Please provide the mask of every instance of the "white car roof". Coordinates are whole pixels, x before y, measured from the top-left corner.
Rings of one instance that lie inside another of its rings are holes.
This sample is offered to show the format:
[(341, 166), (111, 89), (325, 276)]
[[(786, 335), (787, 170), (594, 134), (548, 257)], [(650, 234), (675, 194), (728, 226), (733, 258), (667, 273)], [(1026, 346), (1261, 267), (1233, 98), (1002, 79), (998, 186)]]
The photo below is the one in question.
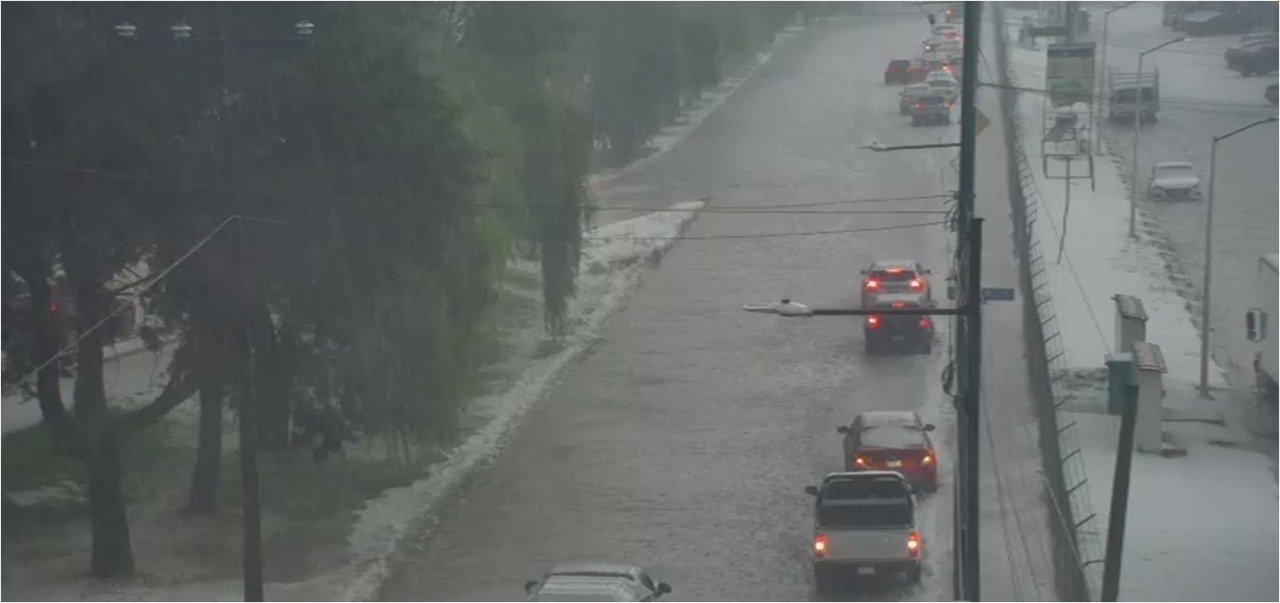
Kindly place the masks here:
[(538, 601), (642, 601), (652, 596), (648, 589), (631, 579), (620, 577), (590, 576), (564, 576), (552, 575), (541, 583), (534, 593), (532, 599)]
[(915, 425), (920, 421), (917, 413), (910, 411), (867, 411), (858, 414), (865, 426), (898, 425), (904, 424)]
[(1194, 166), (1189, 162), (1163, 162), (1156, 165), (1156, 169), (1163, 168), (1183, 168), (1190, 169)]

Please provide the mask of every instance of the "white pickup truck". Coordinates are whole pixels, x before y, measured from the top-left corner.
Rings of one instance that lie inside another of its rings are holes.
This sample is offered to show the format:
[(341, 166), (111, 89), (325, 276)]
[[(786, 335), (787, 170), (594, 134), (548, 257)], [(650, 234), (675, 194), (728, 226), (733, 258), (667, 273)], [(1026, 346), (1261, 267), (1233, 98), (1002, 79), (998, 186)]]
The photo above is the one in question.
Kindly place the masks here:
[(911, 487), (903, 475), (895, 471), (830, 472), (819, 486), (808, 486), (805, 491), (815, 498), (815, 531), (813, 545), (815, 587), (819, 594), (827, 593), (839, 580), (860, 576), (903, 572), (911, 583), (920, 582), (924, 544), (915, 522), (916, 502)]
[(1266, 398), (1274, 401), (1277, 396), (1277, 352), (1278, 348), (1274, 324), (1278, 310), (1278, 291), (1280, 284), (1277, 277), (1279, 259), (1276, 253), (1259, 258), (1258, 265), (1256, 302), (1260, 305), (1249, 310), (1246, 316), (1246, 333), (1249, 341), (1262, 344), (1255, 356), (1254, 364), (1259, 392)]

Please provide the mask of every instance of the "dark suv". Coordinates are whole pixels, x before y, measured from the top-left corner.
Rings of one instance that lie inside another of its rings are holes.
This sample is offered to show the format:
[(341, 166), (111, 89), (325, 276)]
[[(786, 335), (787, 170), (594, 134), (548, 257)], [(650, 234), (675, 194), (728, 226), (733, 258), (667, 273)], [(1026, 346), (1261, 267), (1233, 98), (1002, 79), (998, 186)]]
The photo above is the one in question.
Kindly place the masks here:
[(911, 62), (906, 59), (895, 59), (890, 61), (884, 72), (884, 82), (886, 85), (891, 84), (906, 84), (910, 83), (911, 73)]
[[(864, 327), (865, 351), (869, 354), (875, 354), (890, 350), (898, 350), (921, 354), (931, 354), (935, 330), (932, 317), (923, 315), (905, 315), (869, 314), (865, 316)], [(919, 295), (882, 295), (870, 309), (923, 309), (933, 307)]]

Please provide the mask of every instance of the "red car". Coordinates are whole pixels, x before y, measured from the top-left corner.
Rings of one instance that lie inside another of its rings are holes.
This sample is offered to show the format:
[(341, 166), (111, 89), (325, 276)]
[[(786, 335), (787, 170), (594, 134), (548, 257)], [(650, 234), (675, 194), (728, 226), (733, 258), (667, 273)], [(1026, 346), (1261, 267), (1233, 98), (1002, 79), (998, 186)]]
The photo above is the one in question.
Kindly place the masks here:
[(927, 492), (935, 492), (937, 488), (937, 453), (927, 433), (935, 429), (935, 425), (923, 423), (915, 412), (905, 411), (872, 411), (858, 414), (850, 426), (838, 426), (838, 432), (844, 435), (843, 447), (846, 471), (879, 470), (895, 471), (902, 474), (915, 488)]

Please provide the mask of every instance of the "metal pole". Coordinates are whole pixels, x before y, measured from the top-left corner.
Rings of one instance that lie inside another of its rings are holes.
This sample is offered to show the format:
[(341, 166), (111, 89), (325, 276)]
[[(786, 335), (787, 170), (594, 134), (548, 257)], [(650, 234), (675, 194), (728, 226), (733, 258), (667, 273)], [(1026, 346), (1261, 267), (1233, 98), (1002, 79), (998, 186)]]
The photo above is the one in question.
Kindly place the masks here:
[(1071, 196), (1070, 198), (1071, 186), (1071, 171), (1072, 157), (1065, 157), (1066, 171), (1064, 182), (1064, 195), (1065, 197), (1064, 210), (1062, 221), (1062, 230), (1056, 263), (1060, 264), (1064, 253), (1065, 241), (1067, 234), (1068, 218)]
[(1136, 238), (1136, 213), (1140, 184), (1137, 161), (1139, 144), (1141, 106), (1142, 78), (1144, 53), (1140, 53), (1138, 59), (1137, 81), (1135, 85), (1133, 105), (1133, 137), (1131, 155), (1131, 195), (1129, 225), (1129, 234), (1130, 238)]
[[(1102, 47), (1100, 64), (1094, 66), (1098, 76), (1098, 83), (1096, 91), (1096, 96), (1092, 104), (1097, 108), (1104, 102), (1103, 99), (1109, 99), (1105, 90), (1108, 83), (1106, 79), (1107, 65), (1106, 61), (1109, 17), (1113, 10), (1104, 11), (1104, 25), (1102, 37)], [(1095, 109), (1094, 116), (1094, 127), (1092, 147), (1095, 155), (1101, 152), (1101, 111)]]
[(967, 357), (963, 364), (965, 376), (962, 386), (962, 406), (959, 413), (959, 442), (962, 447), (962, 513), (955, 518), (962, 522), (961, 532), (962, 538), (958, 552), (963, 558), (961, 586), (963, 591), (958, 599), (976, 601), (980, 599), (979, 500), (978, 444), (981, 335), (980, 325), (981, 299), (980, 265), (981, 261), (981, 221), (975, 218), (976, 96), (981, 16), (981, 2), (965, 2), (964, 9), (963, 77), (961, 84), (961, 139), (957, 225), (963, 258), (961, 265), (968, 315), (964, 318), (963, 345), (957, 345), (957, 352)]
[(1131, 383), (1125, 386), (1126, 404), (1122, 416), (1110, 504), (1109, 521), (1103, 579), (1100, 601), (1113, 602), (1118, 600), (1118, 595), (1127, 511), (1137, 409), (1138, 388), (1136, 384)]
[(1211, 147), (1209, 177), (1208, 198), (1206, 204), (1204, 265), (1202, 300), (1199, 379), (1199, 392), (1202, 397), (1209, 397), (1208, 387), (1209, 323), (1211, 285), (1212, 239), (1213, 230), (1212, 226), (1216, 179), (1216, 151), (1220, 138), (1214, 137)]

